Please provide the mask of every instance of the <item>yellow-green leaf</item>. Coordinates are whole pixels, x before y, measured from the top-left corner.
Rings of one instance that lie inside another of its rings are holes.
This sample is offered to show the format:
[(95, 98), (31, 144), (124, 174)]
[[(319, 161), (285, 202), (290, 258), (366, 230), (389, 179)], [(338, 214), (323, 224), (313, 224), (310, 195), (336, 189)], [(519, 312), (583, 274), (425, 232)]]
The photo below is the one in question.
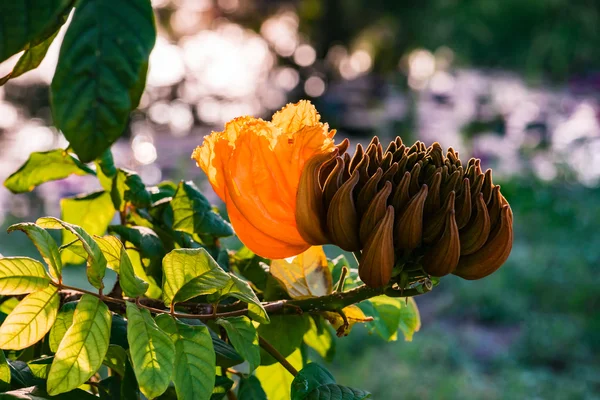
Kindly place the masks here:
[(37, 220), (35, 224), (47, 229), (65, 229), (82, 242), (84, 248), (87, 254), (87, 268), (86, 270), (89, 282), (95, 287), (99, 289), (103, 288), (103, 284), (102, 279), (104, 278), (107, 262), (100, 248), (90, 235), (82, 227), (68, 223), (53, 217), (44, 217)]
[[(269, 400), (289, 400), (291, 397), (291, 386), (294, 376), (279, 363), (275, 363), (268, 366), (261, 366), (256, 370), (255, 375), (260, 381), (263, 389)], [(302, 357), (301, 350), (297, 348), (297, 350), (285, 359), (297, 370), (301, 370), (302, 366)]]
[(198, 249), (178, 249), (174, 250), (165, 256), (163, 260), (163, 297), (164, 301), (167, 306), (174, 302), (181, 302), (201, 295), (213, 293), (222, 288), (229, 282), (230, 277), (217, 263), (208, 253), (205, 249), (200, 248)]
[(412, 341), (413, 335), (420, 330), (421, 325), (420, 314), (416, 302), (413, 298), (408, 298), (408, 300), (405, 304), (405, 306), (401, 308), (400, 315), (399, 329), (403, 332), (406, 341)]
[(211, 296), (211, 301), (213, 298), (217, 300), (231, 296), (248, 303), (248, 315), (253, 319), (263, 323), (269, 323), (269, 316), (258, 298), (248, 283), (240, 278), (230, 273), (230, 279), (225, 286), (216, 293)]
[(63, 179), (72, 174), (80, 175), (93, 174), (94, 172), (62, 149), (57, 149), (45, 152), (35, 152), (30, 155), (28, 160), (14, 173), (5, 180), (4, 185), (14, 193), (22, 193), (31, 191), (37, 186), (43, 183), (54, 180)]
[(95, 374), (100, 367), (108, 349), (111, 326), (111, 314), (107, 306), (95, 296), (84, 294), (81, 298), (74, 312), (72, 324), (65, 334), (56, 352), (51, 366), (47, 383), (47, 391), (51, 395), (67, 392), (77, 388)]
[(22, 223), (13, 225), (8, 228), (8, 233), (18, 230), (23, 231), (32, 241), (48, 266), (50, 274), (53, 278), (58, 279), (60, 278), (62, 269), (62, 264), (57, 244), (47, 231), (32, 223)]
[(17, 63), (12, 70), (12, 71), (0, 79), (0, 86), (4, 85), (8, 80), (16, 78), (33, 69), (37, 68), (43, 60), (50, 46), (59, 32), (58, 29), (46, 39), (28, 48), (20, 57)]
[(313, 246), (301, 254), (289, 259), (285, 259), (273, 260), (270, 267), (270, 272), (286, 289), (291, 298), (306, 298), (323, 296), (332, 293), (332, 276), (328, 266), (327, 258), (323, 250), (322, 246)]
[(26, 257), (7, 257), (5, 258), (0, 258), (0, 294), (5, 295), (14, 295), (25, 294), (44, 289), (49, 285), (50, 279), (46, 273), (44, 266), (39, 261)]
[(240, 316), (242, 317), (238, 317), (223, 319), (219, 319), (215, 322), (224, 328), (230, 341), (238, 353), (243, 356), (245, 360), (249, 363), (250, 373), (256, 369), (260, 364), (260, 349), (258, 339), (258, 335), (256, 329), (250, 320), (246, 317)]
[(3, 392), (9, 389), (10, 387), (11, 375), (10, 368), (6, 359), (3, 351), (0, 349), (0, 391)]
[[(79, 226), (90, 235), (103, 235), (115, 214), (115, 210), (108, 192), (99, 191), (90, 194), (68, 198), (61, 199), (61, 219), (65, 222)], [(64, 264), (81, 262), (77, 258), (73, 257), (68, 253), (62, 253), (62, 260)], [(77, 237), (69, 231), (64, 231), (62, 241), (63, 245), (71, 242)]]
[(158, 326), (175, 338), (175, 346), (176, 352), (173, 378), (178, 400), (206, 400), (210, 399), (215, 383), (215, 363), (216, 359), (211, 337), (206, 326), (198, 325), (188, 325), (177, 321), (168, 315), (162, 314), (155, 319)]
[(152, 399), (158, 397), (166, 391), (174, 371), (175, 347), (170, 337), (157, 326), (147, 310), (139, 310), (136, 305), (128, 302), (126, 310), (128, 320), (127, 335), (133, 368), (141, 391), (147, 398)]
[(50, 329), (54, 323), (57, 315), (60, 302), (60, 298), (56, 287), (50, 286), (43, 290), (29, 294), (20, 302), (8, 316), (0, 328), (0, 349), (20, 350), (30, 346), (36, 343), (43, 338)]
[(73, 322), (73, 317), (75, 310), (77, 306), (77, 302), (73, 302), (66, 303), (61, 307), (54, 324), (51, 329), (49, 333), (49, 342), (50, 350), (55, 353), (57, 350), (64, 336), (67, 331), (71, 326)]
[(305, 344), (309, 346), (313, 349), (326, 361), (332, 361), (335, 351), (335, 341), (332, 332), (332, 328), (319, 316), (312, 316), (310, 319), (310, 328), (305, 334), (303, 339)]

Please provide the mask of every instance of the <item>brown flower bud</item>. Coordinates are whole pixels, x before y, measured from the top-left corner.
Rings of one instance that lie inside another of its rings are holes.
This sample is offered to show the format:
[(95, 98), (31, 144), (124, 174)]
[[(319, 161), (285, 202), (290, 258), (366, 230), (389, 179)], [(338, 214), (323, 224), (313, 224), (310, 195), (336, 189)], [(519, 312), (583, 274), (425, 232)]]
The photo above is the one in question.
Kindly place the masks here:
[(464, 167), (457, 152), (450, 147), (445, 154), (438, 142), (428, 148), (420, 141), (407, 148), (398, 137), (385, 147), (375, 137), (365, 149), (359, 144), (353, 157), (346, 154), (314, 161), (323, 165), (320, 169), (307, 162), (313, 173), (301, 180), (299, 190), (309, 193), (297, 196), (303, 207), (297, 214), (299, 231), (315, 242), (325, 240), (348, 251), (363, 251), (358, 273), (366, 284), (377, 287), (385, 285), (397, 260), (420, 264), (427, 275), (442, 276), (453, 272), (466, 279), (479, 279), (495, 271), (506, 259), (512, 247), (512, 213), (498, 186), (493, 184), (491, 170), (482, 173), (480, 159), (470, 159)]

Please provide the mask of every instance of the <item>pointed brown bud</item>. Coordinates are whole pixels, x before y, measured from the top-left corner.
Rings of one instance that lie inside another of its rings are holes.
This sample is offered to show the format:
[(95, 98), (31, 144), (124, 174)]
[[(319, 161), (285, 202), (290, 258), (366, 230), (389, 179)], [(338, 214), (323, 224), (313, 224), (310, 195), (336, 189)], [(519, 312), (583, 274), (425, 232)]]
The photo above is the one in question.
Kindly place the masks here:
[(427, 185), (423, 185), (418, 193), (413, 197), (409, 201), (403, 210), (399, 210), (400, 215), (395, 224), (394, 230), (397, 248), (402, 249), (416, 249), (421, 243), (422, 237), (423, 215), (424, 206), (428, 191)]
[(509, 205), (504, 205), (501, 211), (500, 219), (500, 223), (492, 233), (483, 247), (473, 254), (461, 257), (457, 267), (453, 273), (465, 279), (471, 280), (480, 279), (489, 275), (497, 270), (506, 260), (511, 252), (513, 241), (512, 212)]
[(429, 190), (425, 205), (425, 214), (431, 214), (440, 209), (440, 187), (442, 179), (442, 175), (441, 172), (436, 172), (432, 180), (429, 184)]
[(365, 244), (376, 226), (386, 213), (387, 200), (392, 190), (392, 182), (387, 181), (382, 189), (373, 197), (371, 197), (369, 205), (361, 219), (359, 232), (359, 236), (362, 244)]
[(421, 169), (421, 163), (417, 162), (413, 167), (410, 173), (411, 173), (411, 181), (409, 186), (409, 190), (410, 194), (414, 196), (420, 190), (419, 177)]
[(494, 187), (492, 179), (492, 171), (493, 170), (489, 169), (485, 171), (485, 176), (482, 188), (482, 192), (484, 196), (484, 200), (486, 204), (490, 204), (489, 203), (491, 199), (492, 191)]
[(438, 239), (442, 232), (445, 226), (446, 217), (449, 212), (454, 210), (455, 194), (453, 190), (448, 196), (444, 205), (434, 214), (429, 218), (427, 218), (424, 224), (423, 237), (423, 242), (426, 244), (430, 244), (434, 242)]
[(470, 183), (469, 178), (464, 178), (462, 188), (456, 200), (456, 213), (457, 226), (461, 229), (466, 226), (470, 219), (471, 215), (472, 205), (471, 207)]
[(385, 286), (389, 281), (391, 277), (393, 268), (395, 262), (393, 236), (394, 210), (393, 206), (388, 206), (384, 216), (376, 226), (366, 243), (360, 260), (359, 269), (359, 275), (362, 281), (368, 286), (375, 288)]
[(327, 230), (323, 221), (325, 221), (325, 212), (323, 204), (323, 193), (319, 181), (319, 171), (322, 165), (337, 156), (337, 149), (330, 153), (316, 155), (307, 161), (301, 175), (296, 198), (296, 222), (298, 231), (304, 240), (311, 244), (316, 245), (324, 244), (329, 242), (326, 234)]
[(357, 209), (362, 215), (367, 209), (374, 196), (375, 196), (378, 190), (378, 185), (381, 180), (383, 172), (380, 168), (371, 177), (360, 190), (357, 199)]
[(460, 255), (460, 242), (458, 229), (455, 218), (455, 212), (452, 210), (446, 213), (445, 223), (445, 227), (441, 237), (427, 252), (421, 261), (424, 270), (430, 275), (438, 277), (444, 276), (454, 271), (459, 261)]
[(362, 145), (358, 143), (354, 154), (350, 162), (349, 167), (349, 172), (352, 173), (354, 172), (358, 165), (362, 160), (364, 156), (364, 151)]
[(397, 215), (399, 215), (400, 211), (403, 210), (410, 199), (409, 186), (411, 178), (410, 172), (405, 172), (400, 182), (396, 186), (393, 192), (392, 204), (397, 211)]
[(341, 157), (336, 157), (336, 163), (333, 169), (327, 178), (323, 186), (323, 196), (325, 209), (327, 209), (334, 195), (338, 190), (342, 183), (343, 175), (344, 165), (343, 161)]
[(353, 192), (359, 180), (358, 168), (352, 175), (349, 180), (342, 184), (338, 191), (333, 197), (327, 211), (327, 225), (330, 237), (332, 242), (344, 250), (349, 251), (359, 251), (361, 247), (359, 237), (359, 220), (355, 205)]
[(490, 232), (490, 220), (482, 193), (479, 194), (475, 203), (475, 211), (469, 222), (464, 229), (460, 230), (460, 242), (461, 254), (464, 255), (472, 254), (481, 248), (487, 240)]

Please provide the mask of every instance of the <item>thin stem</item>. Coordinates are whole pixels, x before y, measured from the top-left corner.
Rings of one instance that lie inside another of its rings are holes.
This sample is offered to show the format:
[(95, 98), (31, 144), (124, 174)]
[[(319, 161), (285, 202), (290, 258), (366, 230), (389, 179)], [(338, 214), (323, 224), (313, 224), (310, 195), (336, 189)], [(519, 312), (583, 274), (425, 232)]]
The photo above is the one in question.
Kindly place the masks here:
[(294, 376), (298, 375), (298, 371), (287, 361), (285, 357), (263, 338), (259, 335), (259, 343), (262, 348), (266, 351)]
[(344, 291), (344, 286), (346, 277), (349, 271), (349, 270), (345, 265), (342, 269), (339, 281), (337, 286), (335, 290), (335, 292), (340, 293)]

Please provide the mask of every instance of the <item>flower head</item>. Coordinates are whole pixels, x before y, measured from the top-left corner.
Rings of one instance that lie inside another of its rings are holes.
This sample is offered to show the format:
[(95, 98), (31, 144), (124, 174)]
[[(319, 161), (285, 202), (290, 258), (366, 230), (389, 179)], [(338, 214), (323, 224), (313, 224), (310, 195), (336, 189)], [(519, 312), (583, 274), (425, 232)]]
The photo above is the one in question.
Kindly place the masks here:
[(259, 256), (277, 259), (296, 255), (311, 247), (298, 231), (295, 218), (296, 208), (296, 195), (301, 175), (307, 161), (314, 156), (333, 153), (336, 149), (333, 139), (336, 131), (329, 129), (328, 125), (320, 122), (320, 116), (313, 105), (306, 100), (295, 104), (289, 104), (273, 116), (271, 121), (248, 117), (237, 118), (226, 124), (224, 130), (205, 137), (203, 144), (194, 150), (192, 157), (206, 174), (217, 195), (225, 202), (231, 222), (240, 240)]

